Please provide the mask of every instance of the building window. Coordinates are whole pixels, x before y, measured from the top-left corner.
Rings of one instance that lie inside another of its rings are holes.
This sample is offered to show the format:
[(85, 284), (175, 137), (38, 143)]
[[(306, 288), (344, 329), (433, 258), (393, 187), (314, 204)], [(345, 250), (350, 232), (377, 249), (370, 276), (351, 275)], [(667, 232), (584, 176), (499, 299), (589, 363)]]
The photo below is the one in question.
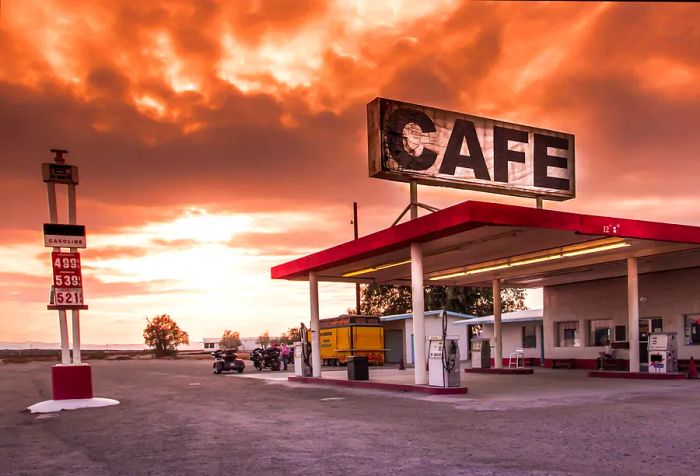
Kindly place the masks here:
[(214, 349), (215, 343), (204, 343), (204, 348), (207, 349)]
[(589, 346), (602, 346), (606, 345), (606, 341), (612, 342), (612, 330), (613, 326), (612, 319), (605, 319), (601, 320), (592, 320), (588, 321), (589, 325)]
[(524, 325), (522, 328), (522, 348), (536, 348), (536, 325), (532, 324), (533, 325)]
[(616, 325), (615, 328), (615, 342), (626, 342), (627, 338), (626, 325)]
[(688, 315), (685, 315), (685, 341), (686, 345), (700, 345), (700, 314), (692, 314)]
[(558, 347), (577, 347), (581, 345), (580, 340), (579, 321), (570, 321), (568, 322), (557, 322), (557, 339)]

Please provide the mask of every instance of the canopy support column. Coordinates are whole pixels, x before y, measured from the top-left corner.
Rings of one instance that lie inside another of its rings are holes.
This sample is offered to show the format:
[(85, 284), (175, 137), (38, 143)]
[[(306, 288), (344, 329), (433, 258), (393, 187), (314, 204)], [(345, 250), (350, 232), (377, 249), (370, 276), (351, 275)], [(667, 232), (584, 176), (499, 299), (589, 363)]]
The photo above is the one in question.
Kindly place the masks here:
[(494, 330), (495, 352), (494, 358), (495, 368), (500, 369), (503, 365), (502, 338), (501, 313), (501, 284), (500, 279), (494, 279), (492, 284), (493, 288), (494, 325)]
[(423, 257), (421, 243), (411, 243), (410, 249), (411, 253), (412, 310), (413, 314), (414, 356), (414, 381), (416, 385), (424, 385), (428, 383), (428, 377), (426, 369), (426, 342), (424, 316)]
[(312, 363), (312, 371), (313, 377), (321, 377), (321, 365), (320, 342), (320, 337), (319, 330), (320, 326), (319, 309), (318, 278), (317, 272), (309, 272), (310, 301), (310, 305), (312, 340)]
[(639, 303), (638, 280), (638, 269), (636, 257), (629, 257), (627, 261), (628, 307), (628, 330), (629, 352), (629, 367), (630, 372), (640, 372), (640, 366), (639, 331)]

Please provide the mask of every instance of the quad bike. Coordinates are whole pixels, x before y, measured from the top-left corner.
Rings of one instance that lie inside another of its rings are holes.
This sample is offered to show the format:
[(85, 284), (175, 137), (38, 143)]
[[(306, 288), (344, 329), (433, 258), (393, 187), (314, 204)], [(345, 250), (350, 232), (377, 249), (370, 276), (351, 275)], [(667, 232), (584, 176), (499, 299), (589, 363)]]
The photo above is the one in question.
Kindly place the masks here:
[(213, 366), (213, 373), (220, 374), (224, 371), (236, 371), (241, 374), (244, 371), (245, 365), (243, 360), (239, 359), (235, 351), (229, 350), (218, 350), (211, 353), (214, 359)]

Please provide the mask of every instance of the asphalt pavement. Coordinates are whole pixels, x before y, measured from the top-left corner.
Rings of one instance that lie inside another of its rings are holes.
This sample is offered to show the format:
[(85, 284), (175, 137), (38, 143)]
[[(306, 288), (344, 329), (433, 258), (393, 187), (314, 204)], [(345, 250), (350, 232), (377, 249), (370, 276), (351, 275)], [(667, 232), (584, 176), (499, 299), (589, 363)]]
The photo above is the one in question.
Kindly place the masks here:
[(185, 474), (290, 475), (589, 474), (594, 475), (697, 474), (700, 427), (700, 381), (654, 382), (604, 381), (586, 378), (580, 371), (543, 372), (538, 376), (469, 376), (469, 395), (435, 397), (398, 393), (290, 384), (278, 373), (259, 374), (247, 367), (245, 374), (213, 375), (207, 360), (154, 360), (97, 361), (92, 364), (95, 396), (119, 399), (119, 406), (36, 415), (23, 411), (29, 405), (50, 398), (50, 363), (0, 364), (0, 473), (4, 475), (176, 475)]

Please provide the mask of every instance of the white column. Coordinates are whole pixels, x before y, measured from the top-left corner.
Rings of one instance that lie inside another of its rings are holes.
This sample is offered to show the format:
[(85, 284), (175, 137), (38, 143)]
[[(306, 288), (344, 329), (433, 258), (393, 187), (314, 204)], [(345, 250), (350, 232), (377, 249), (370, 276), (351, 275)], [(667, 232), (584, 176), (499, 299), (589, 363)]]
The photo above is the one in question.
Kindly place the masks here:
[[(73, 364), (81, 364), (81, 352), (80, 348), (81, 344), (80, 337), (80, 328), (79, 315), (80, 311), (75, 309), (71, 311), (72, 323), (71, 321), (73, 342), (72, 341), (73, 355)], [(68, 184), (68, 212), (69, 224), (77, 224), (76, 184)], [(70, 252), (77, 252), (77, 248), (71, 248)]]
[(316, 272), (309, 272), (310, 299), (311, 326), (312, 334), (312, 371), (313, 377), (321, 377), (321, 364), (319, 324), (319, 306), (318, 283), (318, 277)]
[(81, 347), (80, 334), (79, 310), (72, 310), (72, 336), (73, 358), (72, 362), (77, 365), (81, 363), (81, 354), (80, 345)]
[[(68, 333), (66, 310), (58, 310), (59, 322), (59, 326), (61, 345), (61, 362), (63, 365), (67, 365), (71, 363)], [(49, 213), (50, 223), (58, 223), (58, 219), (56, 195), (55, 184), (54, 182), (47, 182), (47, 189)], [(59, 252), (61, 248), (54, 247), (53, 251)]]
[(411, 255), (412, 306), (413, 318), (414, 350), (414, 381), (416, 385), (424, 385), (428, 383), (428, 375), (426, 369), (426, 342), (424, 316), (423, 261), (422, 248), (420, 243), (412, 243), (410, 247)]
[(627, 258), (628, 307), (628, 324), (629, 362), (630, 372), (640, 372), (639, 332), (639, 304), (638, 281), (638, 269), (636, 257)]
[(62, 354), (61, 363), (64, 365), (68, 365), (71, 363), (70, 354), (68, 335), (67, 319), (65, 310), (59, 310), (59, 324), (61, 343), (61, 356)]
[(501, 313), (501, 283), (499, 279), (494, 279), (492, 283), (493, 289), (494, 322), (494, 330), (495, 352), (494, 358), (495, 366), (498, 369), (502, 368), (503, 361), (502, 342)]

